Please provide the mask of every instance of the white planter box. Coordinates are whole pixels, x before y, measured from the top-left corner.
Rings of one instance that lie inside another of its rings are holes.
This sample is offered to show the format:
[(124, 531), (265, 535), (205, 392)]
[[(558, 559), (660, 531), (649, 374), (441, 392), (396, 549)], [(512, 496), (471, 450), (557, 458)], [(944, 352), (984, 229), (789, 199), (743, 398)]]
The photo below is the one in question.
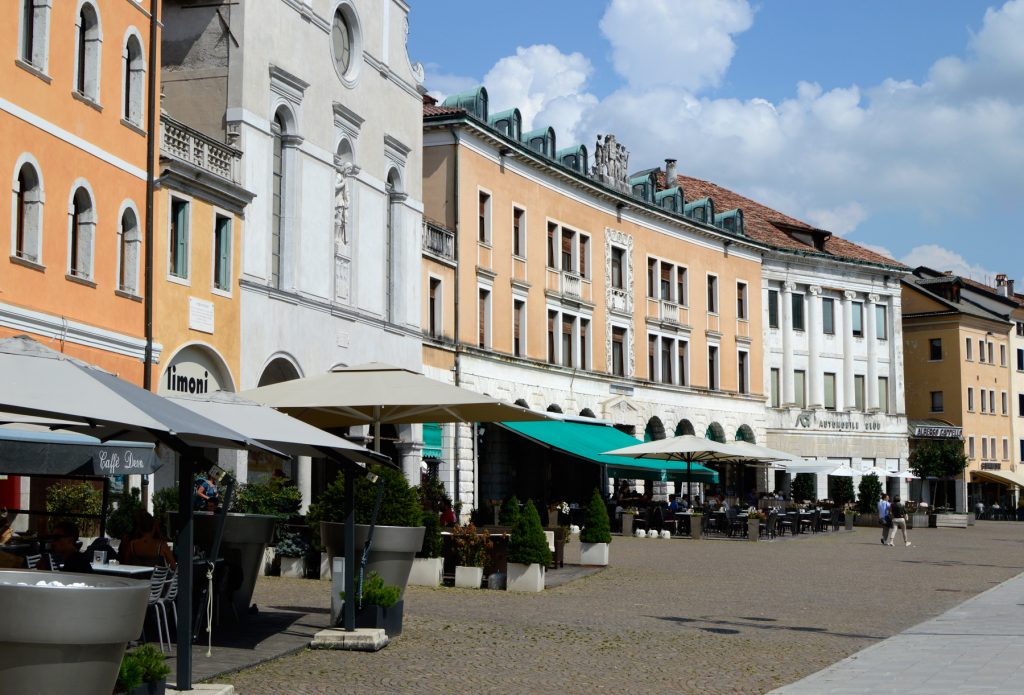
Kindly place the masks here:
[(543, 565), (536, 563), (527, 565), (511, 562), (507, 564), (508, 572), (507, 590), (518, 592), (539, 592), (544, 589), (545, 569)]
[(609, 557), (609, 543), (581, 543), (580, 560), (580, 565), (592, 565), (607, 566)]
[(440, 585), (443, 571), (443, 558), (415, 558), (412, 567), (409, 578), (409, 584), (412, 585), (436, 587)]
[(305, 574), (304, 570), (305, 568), (304, 558), (284, 557), (280, 557), (280, 576), (291, 578), (303, 578)]
[(264, 577), (265, 576), (272, 576), (276, 554), (276, 549), (273, 547), (266, 547), (264, 550), (261, 570)]
[(456, 566), (455, 573), (455, 587), (460, 588), (475, 589), (479, 589), (481, 585), (483, 577), (483, 567), (477, 567)]
[(329, 555), (325, 552), (321, 552), (320, 557), (320, 574), (319, 576), (321, 580), (331, 580), (331, 569)]

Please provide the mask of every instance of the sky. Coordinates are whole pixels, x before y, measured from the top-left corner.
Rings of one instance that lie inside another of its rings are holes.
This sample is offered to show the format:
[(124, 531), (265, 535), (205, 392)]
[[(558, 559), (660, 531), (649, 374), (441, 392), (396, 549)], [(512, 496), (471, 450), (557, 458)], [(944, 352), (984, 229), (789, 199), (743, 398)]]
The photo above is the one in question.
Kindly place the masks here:
[(706, 179), (912, 266), (925, 265), (990, 282), (998, 272), (1011, 276), (1024, 293), (1024, 226), (1014, 212), (1024, 197), (1024, 0), (865, 0), (838, 2), (815, 0), (522, 0), (504, 3), (475, 0), (413, 0), (410, 18), (409, 55), (426, 67), (425, 87), (438, 98), (484, 83), (492, 112), (516, 106), (523, 112), (524, 128), (553, 125), (561, 147), (579, 141), (592, 149), (597, 133), (611, 133), (630, 150), (630, 171), (662, 165), (665, 158), (677, 158), (680, 173)]

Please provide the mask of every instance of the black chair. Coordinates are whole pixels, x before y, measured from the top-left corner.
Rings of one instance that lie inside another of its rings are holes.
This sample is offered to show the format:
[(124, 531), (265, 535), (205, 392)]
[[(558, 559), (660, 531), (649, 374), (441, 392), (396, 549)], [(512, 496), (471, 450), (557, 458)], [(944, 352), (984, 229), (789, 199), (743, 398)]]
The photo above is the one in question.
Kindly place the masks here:
[(729, 507), (726, 511), (726, 526), (729, 536), (732, 537), (737, 534), (741, 536), (746, 535), (747, 528), (745, 523), (738, 518), (738, 513), (734, 507)]
[(792, 535), (799, 533), (799, 514), (796, 512), (787, 512), (784, 516), (780, 516), (778, 524), (779, 535), (785, 535), (787, 528)]
[(776, 528), (778, 520), (778, 515), (776, 510), (772, 509), (768, 511), (766, 519), (759, 524), (759, 537), (765, 537), (769, 539), (774, 539), (776, 535)]
[(799, 518), (800, 530), (802, 533), (805, 527), (809, 529), (813, 533), (817, 531), (818, 521), (820, 515), (820, 511), (816, 510), (813, 513), (800, 515)]

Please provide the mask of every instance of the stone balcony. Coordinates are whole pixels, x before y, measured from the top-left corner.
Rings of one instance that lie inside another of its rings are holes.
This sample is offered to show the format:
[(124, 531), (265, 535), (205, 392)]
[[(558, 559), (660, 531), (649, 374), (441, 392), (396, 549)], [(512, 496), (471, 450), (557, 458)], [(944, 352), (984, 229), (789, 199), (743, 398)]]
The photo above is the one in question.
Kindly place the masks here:
[(242, 152), (199, 132), (165, 115), (161, 115), (161, 141), (160, 148), (161, 154), (185, 162), (237, 185), (240, 181), (240, 164)]

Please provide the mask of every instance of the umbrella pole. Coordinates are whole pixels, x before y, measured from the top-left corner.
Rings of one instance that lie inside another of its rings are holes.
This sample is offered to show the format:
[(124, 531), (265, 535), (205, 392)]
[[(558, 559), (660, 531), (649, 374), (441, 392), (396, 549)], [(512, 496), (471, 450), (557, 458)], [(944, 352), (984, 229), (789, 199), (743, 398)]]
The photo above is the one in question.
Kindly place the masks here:
[(176, 610), (179, 617), (184, 623), (177, 628), (176, 672), (176, 690), (191, 690), (192, 686), (192, 617), (193, 551), (193, 479), (195, 467), (191, 452), (182, 449), (179, 459), (179, 517), (180, 524), (175, 548), (178, 554), (178, 574), (179, 590), (176, 599)]
[(355, 595), (355, 516), (354, 512), (355, 500), (355, 470), (350, 469), (344, 473), (345, 499), (347, 511), (344, 532), (344, 549), (345, 561), (343, 581), (347, 605), (343, 609), (342, 613), (344, 630), (348, 632), (355, 632), (355, 612), (352, 608)]

